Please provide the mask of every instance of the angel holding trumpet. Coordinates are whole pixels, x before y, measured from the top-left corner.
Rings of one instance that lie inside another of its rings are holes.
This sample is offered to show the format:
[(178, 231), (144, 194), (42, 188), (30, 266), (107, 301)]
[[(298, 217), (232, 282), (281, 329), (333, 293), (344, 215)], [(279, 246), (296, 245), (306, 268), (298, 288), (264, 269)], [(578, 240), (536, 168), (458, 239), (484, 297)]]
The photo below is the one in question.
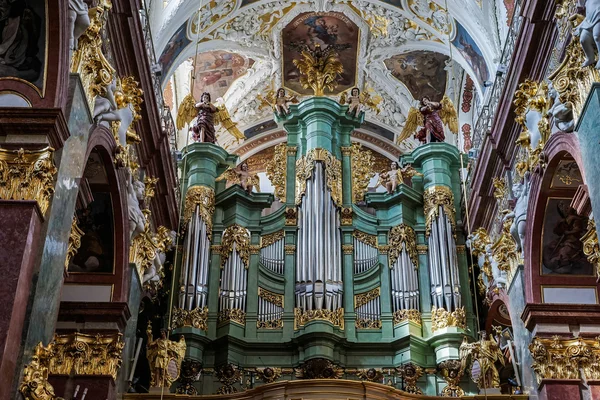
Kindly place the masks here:
[(456, 110), (451, 100), (445, 95), (440, 103), (432, 101), (427, 97), (423, 97), (420, 102), (419, 108), (411, 107), (402, 132), (398, 138), (397, 143), (401, 142), (413, 135), (418, 140), (422, 143), (426, 143), (443, 142), (445, 141), (444, 125), (447, 125), (450, 131), (457, 135), (458, 131), (458, 119)]

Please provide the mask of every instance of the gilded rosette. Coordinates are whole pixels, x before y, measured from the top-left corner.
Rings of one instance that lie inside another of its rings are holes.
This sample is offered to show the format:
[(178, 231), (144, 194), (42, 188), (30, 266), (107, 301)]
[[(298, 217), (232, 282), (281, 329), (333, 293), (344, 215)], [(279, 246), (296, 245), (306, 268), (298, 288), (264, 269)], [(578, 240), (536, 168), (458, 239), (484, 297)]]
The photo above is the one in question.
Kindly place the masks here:
[(221, 268), (225, 267), (226, 260), (231, 256), (235, 242), (236, 251), (244, 263), (246, 270), (249, 266), (250, 246), (250, 234), (247, 229), (239, 225), (235, 224), (236, 225), (229, 226), (223, 233), (221, 245)]
[(52, 343), (47, 347), (42, 346), (40, 341), (35, 349), (30, 362), (24, 369), (23, 379), (19, 387), (19, 391), (25, 400), (65, 400), (60, 397), (56, 397), (53, 386), (48, 381), (48, 367), (49, 357), (53, 354)]
[(405, 224), (401, 224), (392, 228), (388, 236), (388, 242), (390, 246), (388, 253), (389, 263), (390, 268), (392, 268), (404, 249), (408, 253), (409, 257), (415, 268), (419, 267), (416, 241), (416, 234), (413, 228)]
[(287, 154), (288, 150), (287, 143), (282, 143), (275, 146), (273, 158), (266, 163), (266, 172), (268, 177), (275, 189), (275, 195), (282, 203), (286, 203), (286, 187), (287, 165)]
[(426, 236), (429, 237), (431, 230), (431, 226), (433, 219), (438, 217), (439, 213), (439, 208), (441, 207), (444, 213), (451, 223), (453, 231), (454, 231), (456, 227), (454, 201), (454, 196), (452, 191), (449, 187), (443, 186), (433, 186), (426, 189), (424, 193), (424, 213), (426, 217)]
[(48, 147), (44, 149), (32, 151), (21, 149), (15, 151), (3, 149), (0, 149), (0, 199), (9, 200), (33, 200), (37, 202), (43, 216), (49, 207), (52, 196), (54, 193), (54, 180), (57, 170), (52, 159), (54, 151), (54, 149)]
[(187, 190), (184, 209), (184, 227), (188, 223), (195, 211), (198, 210), (199, 214), (201, 218), (207, 226), (207, 231), (209, 239), (212, 237), (213, 217), (215, 210), (215, 194), (212, 188), (204, 186), (193, 186)]

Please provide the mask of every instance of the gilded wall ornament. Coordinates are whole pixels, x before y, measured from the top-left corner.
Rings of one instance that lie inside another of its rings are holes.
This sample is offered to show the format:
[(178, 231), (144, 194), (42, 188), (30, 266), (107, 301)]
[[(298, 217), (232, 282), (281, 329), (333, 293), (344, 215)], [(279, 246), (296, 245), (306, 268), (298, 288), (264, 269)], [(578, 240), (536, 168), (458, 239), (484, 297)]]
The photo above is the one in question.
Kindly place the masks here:
[(178, 379), (181, 371), (181, 364), (185, 356), (186, 348), (186, 343), (183, 334), (178, 342), (172, 341), (168, 339), (166, 330), (161, 330), (161, 337), (153, 341), (151, 325), (149, 321), (147, 331), (148, 340), (147, 343), (147, 358), (150, 366), (151, 374), (151, 387), (160, 387), (170, 388), (174, 381)]
[(193, 359), (187, 358), (182, 361), (181, 368), (181, 373), (179, 379), (179, 384), (176, 390), (176, 394), (183, 394), (192, 396), (194, 395), (198, 395), (198, 391), (193, 384), (199, 380), (202, 373), (202, 363), (198, 361)]
[(581, 239), (583, 246), (583, 251), (587, 258), (590, 263), (595, 266), (597, 276), (600, 276), (600, 247), (598, 242), (598, 238), (594, 219), (590, 219), (588, 222), (588, 229), (585, 235)]
[(479, 364), (479, 373), (475, 378), (472, 374), (472, 380), (477, 384), (480, 389), (489, 388), (500, 388), (500, 379), (498, 370), (495, 365), (498, 362), (504, 366), (505, 362), (504, 355), (500, 349), (493, 335), (488, 336), (485, 331), (480, 331), (480, 340), (472, 343), (468, 343), (468, 339), (465, 335), (459, 350), (461, 361), (468, 371), (472, 371), (475, 361)]
[(280, 368), (264, 367), (266, 368), (256, 368), (256, 372), (259, 379), (262, 380), (266, 384), (274, 382), (280, 378), (282, 374), (282, 369)]
[(226, 323), (230, 321), (235, 322), (241, 325), (245, 325), (246, 321), (246, 313), (240, 309), (235, 308), (231, 309), (220, 310), (217, 316), (217, 321), (219, 324)]
[(428, 188), (424, 192), (424, 212), (426, 219), (426, 236), (429, 237), (431, 230), (431, 226), (434, 218), (437, 218), (439, 214), (439, 208), (441, 207), (444, 213), (451, 223), (453, 232), (455, 231), (456, 226), (454, 200), (454, 196), (452, 191), (449, 187), (443, 186), (433, 186)]
[(288, 226), (296, 226), (297, 224), (297, 209), (293, 207), (287, 207), (285, 211), (285, 225)]
[(355, 239), (372, 247), (377, 247), (377, 236), (375, 235), (371, 235), (364, 232), (358, 230), (354, 230), (352, 234)]
[(342, 207), (340, 215), (340, 222), (342, 226), (345, 226), (352, 225), (353, 221), (353, 209), (350, 207)]
[(393, 318), (393, 322), (395, 326), (405, 321), (411, 321), (420, 325), (422, 325), (422, 320), (420, 311), (415, 309), (405, 309), (401, 310), (394, 311)]
[(383, 378), (383, 372), (374, 368), (369, 368), (371, 369), (360, 369), (356, 370), (355, 374), (359, 379), (368, 381), (373, 382), (382, 382)]
[(388, 242), (391, 247), (388, 253), (389, 263), (391, 269), (396, 262), (404, 249), (407, 252), (414, 267), (418, 269), (418, 258), (416, 242), (416, 235), (413, 228), (405, 224), (401, 224), (392, 228), (391, 229), (388, 235)]
[(225, 267), (226, 260), (231, 256), (235, 242), (236, 251), (244, 263), (246, 270), (249, 266), (250, 247), (250, 234), (248, 230), (240, 225), (235, 224), (228, 227), (223, 233), (221, 245), (221, 268)]
[(448, 312), (443, 308), (437, 308), (434, 306), (431, 311), (431, 322), (432, 324), (431, 328), (432, 332), (448, 327), (455, 327), (463, 329), (466, 329), (466, 316), (465, 312), (464, 307), (459, 308), (452, 312)]
[(266, 163), (266, 170), (267, 176), (275, 188), (275, 195), (282, 203), (286, 203), (286, 191), (287, 169), (287, 154), (288, 150), (287, 143), (282, 143), (275, 146), (273, 158)]
[(278, 294), (267, 290), (259, 286), (258, 291), (258, 296), (271, 303), (279, 307), (283, 308), (284, 306), (284, 295), (282, 294)]
[(300, 72), (300, 82), (304, 89), (312, 89), (315, 96), (325, 96), (325, 90), (332, 92), (338, 85), (338, 78), (343, 72), (343, 65), (339, 58), (337, 51), (337, 47), (344, 49), (343, 45), (328, 45), (323, 49), (318, 43), (314, 45), (314, 49), (304, 44), (298, 45), (296, 50), (303, 56), (300, 60), (293, 60), (294, 64)]
[(224, 385), (218, 389), (217, 394), (232, 394), (237, 392), (237, 389), (232, 385), (234, 385), (241, 380), (241, 373), (240, 369), (231, 364), (228, 364), (217, 368), (215, 372), (216, 378)]
[(320, 148), (316, 148), (310, 150), (306, 155), (297, 159), (296, 164), (296, 195), (295, 200), (297, 205), (301, 204), (303, 196), (306, 190), (306, 181), (311, 178), (316, 161), (320, 161), (324, 163), (325, 170), (326, 185), (330, 192), (333, 202), (340, 208), (342, 204), (342, 172), (341, 161), (331, 154), (328, 150)]
[(54, 193), (54, 180), (57, 170), (52, 159), (54, 151), (54, 149), (49, 147), (40, 150), (29, 151), (22, 148), (16, 151), (0, 149), (0, 199), (9, 200), (36, 200), (42, 215), (44, 215), (49, 207), (51, 199)]
[(184, 227), (186, 226), (195, 211), (198, 210), (199, 216), (207, 226), (207, 232), (209, 239), (212, 237), (213, 217), (215, 210), (215, 194), (213, 189), (205, 186), (193, 186), (187, 190), (185, 199), (184, 214)]
[(196, 308), (192, 310), (187, 310), (175, 307), (173, 310), (172, 322), (173, 330), (182, 327), (193, 327), (207, 332), (208, 307), (200, 308)]
[(376, 299), (380, 297), (380, 287), (377, 287), (367, 292), (355, 295), (354, 300), (355, 308), (359, 308), (363, 306), (371, 301)]
[(298, 368), (295, 368), (295, 374), (297, 379), (340, 379), (343, 375), (344, 371), (341, 367), (324, 358), (315, 358), (307, 361)]
[(510, 231), (513, 221), (509, 219), (503, 222), (503, 226), (501, 234), (491, 248), (493, 261), (496, 263), (499, 270), (511, 273), (517, 268), (519, 260), (519, 255), (517, 251), (517, 244), (513, 236)]
[(277, 242), (285, 237), (285, 232), (282, 230), (272, 233), (267, 235), (261, 236), (261, 248), (264, 248), (269, 246)]
[(363, 202), (368, 189), (369, 181), (376, 175), (373, 171), (374, 165), (374, 157), (371, 151), (362, 148), (362, 145), (358, 143), (353, 143), (351, 147), (352, 193), (354, 203)]
[(422, 394), (422, 390), (418, 387), (416, 385), (417, 380), (423, 375), (424, 371), (421, 367), (410, 362), (399, 367), (396, 369), (398, 373), (404, 380), (405, 386), (404, 391), (408, 393), (417, 394)]
[(465, 394), (463, 389), (459, 385), (464, 372), (463, 366), (460, 360), (446, 360), (438, 365), (438, 369), (443, 379), (446, 381), (447, 385), (442, 389), (441, 396), (444, 397), (461, 397)]
[(494, 196), (497, 200), (501, 200), (507, 196), (509, 192), (506, 181), (505, 179), (501, 179), (497, 177), (494, 177), (493, 180), (494, 192)]
[(51, 347), (51, 356), (49, 359), (49, 373), (56, 375), (69, 375), (73, 373), (76, 375), (106, 375), (111, 376), (115, 380), (122, 363), (122, 353), (124, 345), (122, 334), (96, 334), (96, 335), (77, 333), (62, 335), (55, 335)]
[(24, 371), (23, 379), (19, 387), (19, 390), (25, 400), (65, 400), (55, 395), (54, 389), (48, 381), (48, 361), (53, 351), (51, 344), (47, 347), (42, 346), (40, 342), (35, 349), (31, 360), (29, 364), (25, 366)]
[(76, 254), (81, 245), (81, 239), (85, 233), (78, 227), (77, 222), (77, 218), (73, 217), (69, 238), (67, 252), (65, 262), (65, 270), (67, 272), (70, 261)]
[(298, 308), (294, 308), (294, 329), (297, 330), (308, 322), (316, 320), (327, 321), (340, 328), (340, 329), (344, 329), (344, 308), (339, 308), (335, 311), (324, 309), (316, 309), (303, 311)]

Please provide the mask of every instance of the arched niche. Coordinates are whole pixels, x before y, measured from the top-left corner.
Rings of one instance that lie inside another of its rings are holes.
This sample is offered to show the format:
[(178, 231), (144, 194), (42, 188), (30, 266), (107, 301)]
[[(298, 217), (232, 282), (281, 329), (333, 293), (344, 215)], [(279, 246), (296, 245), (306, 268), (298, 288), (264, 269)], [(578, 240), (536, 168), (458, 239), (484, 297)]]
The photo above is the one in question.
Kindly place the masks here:
[(114, 302), (127, 302), (130, 284), (129, 263), (128, 220), (125, 185), (123, 173), (116, 169), (113, 156), (116, 144), (112, 135), (107, 128), (99, 126), (90, 135), (85, 171), (80, 186), (76, 212), (79, 227), (85, 233), (81, 239), (81, 246), (70, 263), (63, 293), (63, 301)]
[(582, 252), (583, 246), (580, 239), (587, 230), (587, 222), (591, 210), (585, 187), (585, 175), (582, 166), (579, 144), (575, 135), (567, 133), (558, 133), (551, 136), (544, 149), (547, 162), (546, 167), (534, 173), (532, 177), (527, 218), (525, 249), (525, 287), (527, 303), (568, 304), (599, 304), (595, 269)]

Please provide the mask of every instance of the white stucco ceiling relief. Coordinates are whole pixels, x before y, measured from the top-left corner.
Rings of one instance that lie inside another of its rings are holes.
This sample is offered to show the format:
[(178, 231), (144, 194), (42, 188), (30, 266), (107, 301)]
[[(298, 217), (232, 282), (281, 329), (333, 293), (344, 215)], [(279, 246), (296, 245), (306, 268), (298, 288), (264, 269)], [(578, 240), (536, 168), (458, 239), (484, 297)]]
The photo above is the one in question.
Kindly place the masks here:
[[(461, 89), (454, 84), (463, 81), (466, 74), (474, 78), (476, 94), (483, 97), (485, 82), (494, 78), (495, 62), (500, 52), (497, 28), (498, 4), (491, 0), (235, 0), (170, 0), (165, 3), (153, 2), (150, 10), (154, 41), (162, 70), (164, 87), (168, 82), (174, 110), (192, 88), (194, 97), (199, 98), (202, 91), (211, 92), (213, 99), (225, 105), (241, 132), (272, 120), (272, 111), (261, 103), (259, 96), (283, 86), (299, 95), (300, 101), (306, 96), (297, 84), (298, 73), (290, 68), (290, 40), (300, 40), (304, 34), (308, 44), (346, 44), (344, 72), (338, 88), (358, 87), (374, 96), (380, 96), (379, 111), (366, 110), (367, 123), (362, 129), (363, 133), (380, 137), (389, 146), (389, 131), (399, 135), (411, 107), (416, 107), (422, 95), (438, 97), (447, 95), (456, 102)], [(218, 142), (232, 152), (244, 145), (244, 141), (237, 142), (224, 130), (218, 133)], [(415, 143), (404, 143), (398, 146), (398, 152), (409, 151)]]

